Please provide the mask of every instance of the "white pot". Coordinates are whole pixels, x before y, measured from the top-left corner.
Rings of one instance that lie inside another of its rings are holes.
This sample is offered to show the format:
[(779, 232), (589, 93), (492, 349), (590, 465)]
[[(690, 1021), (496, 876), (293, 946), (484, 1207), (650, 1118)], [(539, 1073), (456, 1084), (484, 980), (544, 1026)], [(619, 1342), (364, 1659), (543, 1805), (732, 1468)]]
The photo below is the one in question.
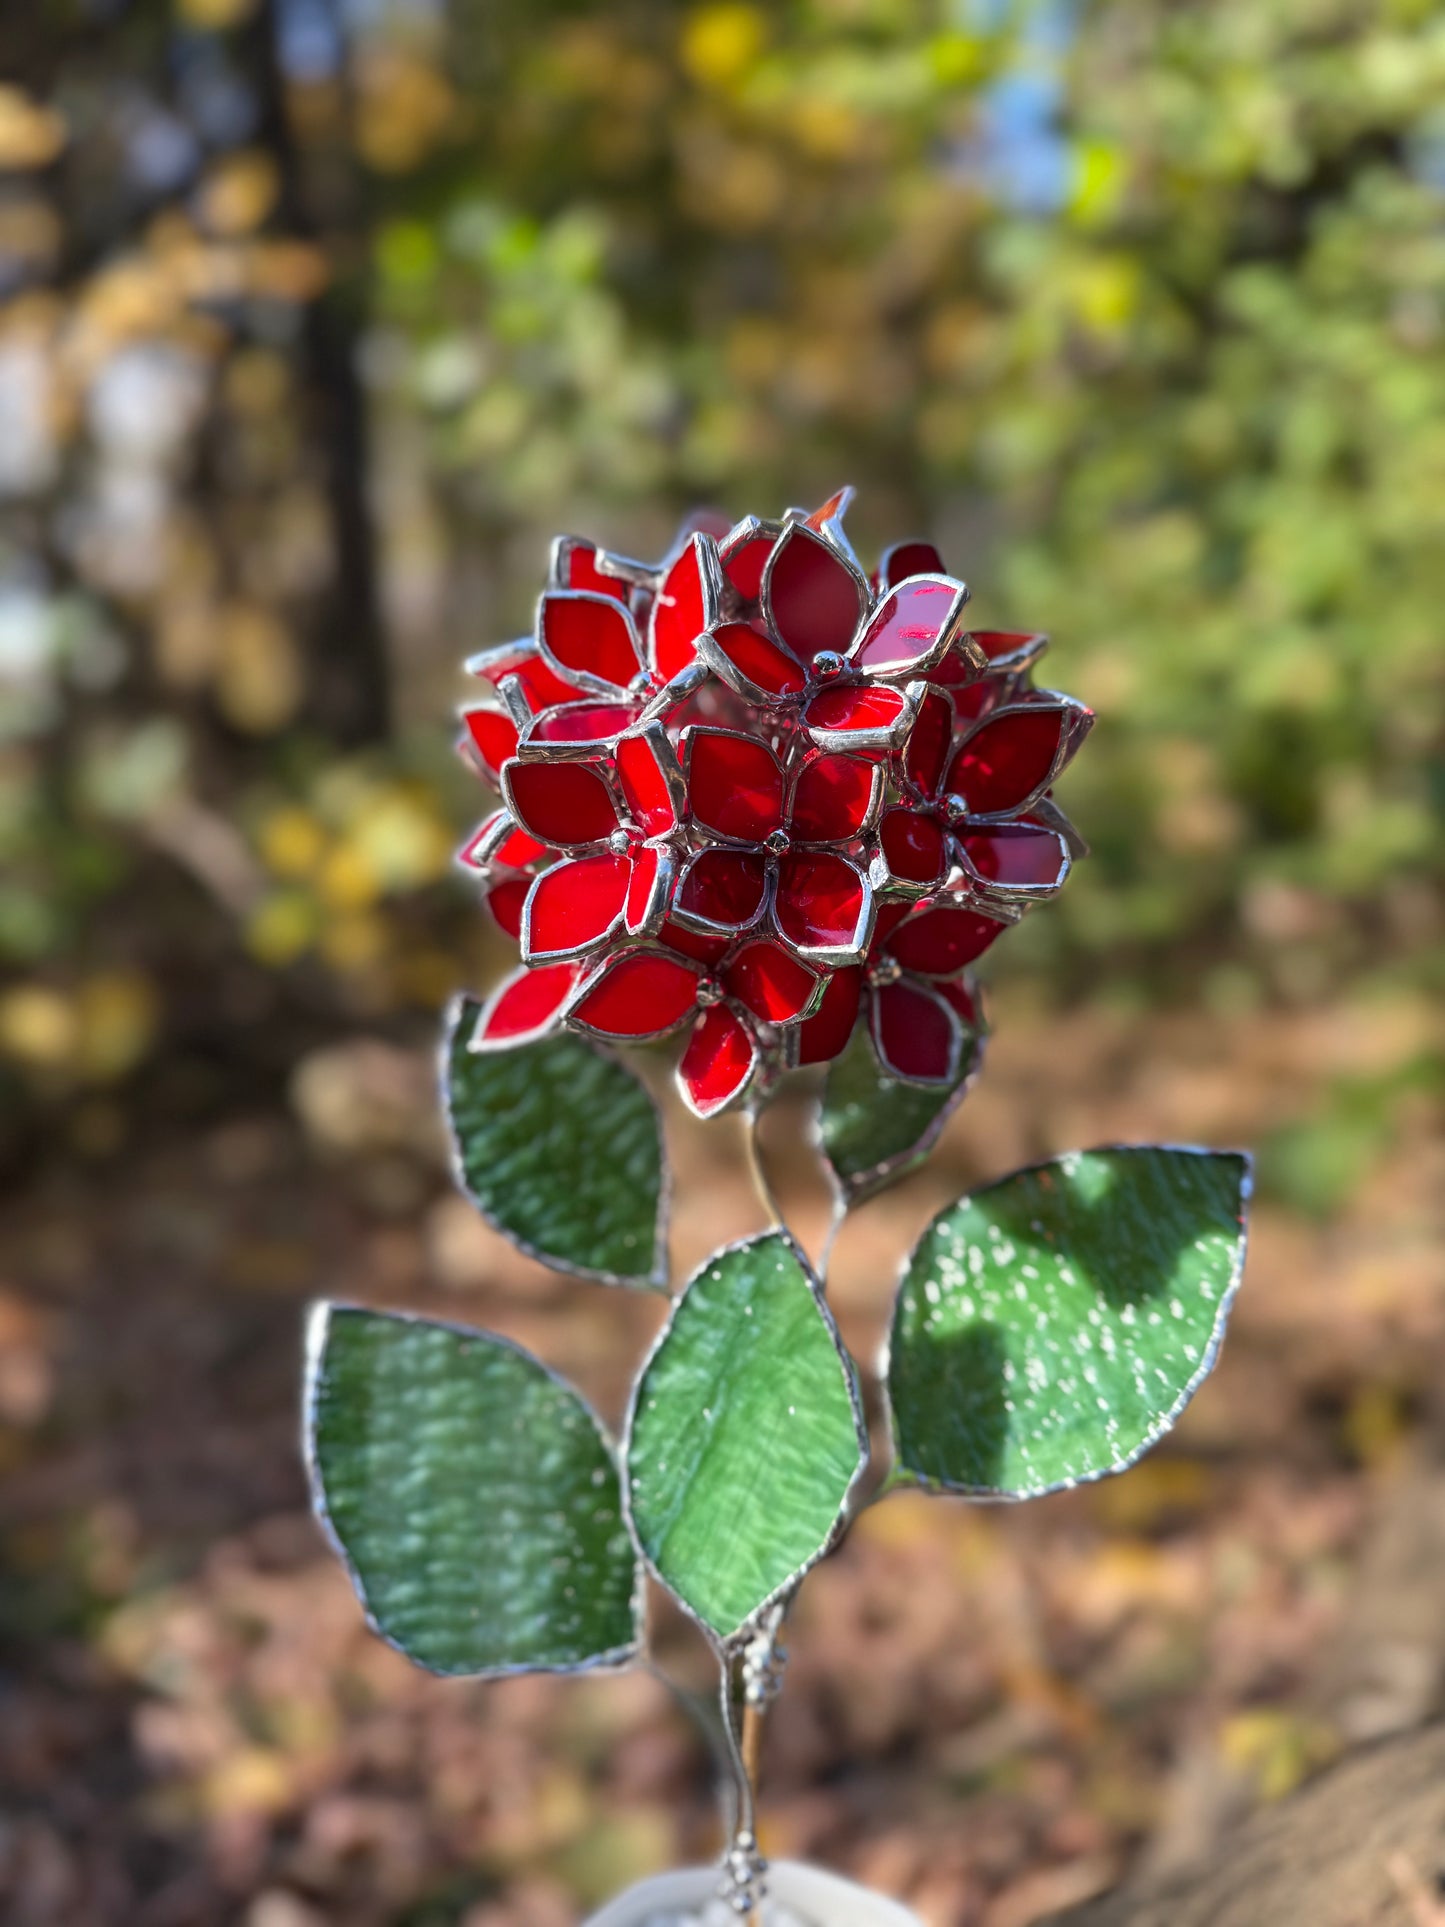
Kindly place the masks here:
[[(923, 1927), (918, 1917), (895, 1901), (880, 1896), (828, 1872), (803, 1863), (780, 1861), (770, 1864), (767, 1879), (768, 1896), (759, 1911), (763, 1927), (775, 1920), (773, 1902), (790, 1911), (807, 1927)], [(585, 1927), (650, 1927), (653, 1916), (672, 1910), (699, 1911), (716, 1897), (719, 1874), (716, 1865), (675, 1871), (643, 1881), (616, 1898), (588, 1920)]]

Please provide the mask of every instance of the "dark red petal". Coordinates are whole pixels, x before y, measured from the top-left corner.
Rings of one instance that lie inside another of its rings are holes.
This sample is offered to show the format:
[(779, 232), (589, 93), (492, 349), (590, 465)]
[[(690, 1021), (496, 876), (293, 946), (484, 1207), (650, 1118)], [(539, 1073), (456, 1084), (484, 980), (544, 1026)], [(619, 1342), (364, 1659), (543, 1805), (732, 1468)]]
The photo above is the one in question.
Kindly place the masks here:
[(849, 755), (823, 752), (803, 767), (795, 786), (789, 829), (795, 839), (812, 842), (845, 842), (859, 835), (871, 816), (878, 781), (876, 764)]
[(531, 877), (505, 877), (493, 883), (487, 891), (485, 899), (488, 910), (499, 927), (514, 940), (520, 940), (523, 908), (532, 883)]
[(543, 595), (539, 616), (539, 638), (554, 667), (565, 676), (593, 679), (626, 690), (642, 668), (635, 632), (628, 612), (613, 597), (567, 592)]
[(712, 580), (716, 567), (715, 551), (708, 548), (709, 538), (699, 533), (693, 536), (662, 580), (651, 612), (650, 657), (653, 667), (666, 682), (694, 660), (696, 638), (715, 623), (718, 613)]
[(977, 1032), (983, 1028), (983, 1016), (982, 1005), (970, 982), (963, 980), (937, 982), (931, 985), (932, 990), (950, 1005), (968, 1030)]
[(686, 1100), (697, 1115), (705, 1119), (718, 1113), (743, 1093), (752, 1078), (758, 1056), (751, 1031), (726, 1004), (717, 1004), (703, 1011), (680, 1061), (678, 1075)]
[(880, 586), (885, 590), (914, 575), (947, 573), (941, 554), (933, 544), (921, 540), (900, 542), (886, 550), (880, 562), (878, 577)]
[(707, 965), (715, 965), (725, 954), (732, 940), (729, 936), (712, 936), (693, 931), (676, 922), (670, 917), (665, 917), (659, 935), (659, 940), (670, 949)]
[(757, 842), (781, 824), (783, 809), (783, 778), (776, 759), (766, 744), (738, 732), (693, 728), (687, 736), (687, 787), (689, 804), (694, 820), (721, 836)]
[(751, 923), (761, 907), (766, 887), (766, 872), (763, 860), (756, 852), (719, 849), (703, 849), (692, 858), (679, 883), (673, 904), (674, 912), (731, 930), (741, 929)]
[(948, 976), (980, 956), (1008, 925), (1004, 922), (961, 907), (948, 904), (928, 907), (908, 919), (893, 933), (887, 945), (890, 952), (902, 966), (928, 976)]
[(623, 921), (629, 934), (636, 935), (646, 930), (665, 898), (667, 880), (664, 874), (664, 854), (654, 846), (645, 844), (635, 848), (630, 860), (630, 878), (627, 889)]
[(884, 1070), (909, 1081), (947, 1082), (957, 1066), (959, 1024), (945, 1003), (928, 989), (902, 980), (874, 991), (871, 1023), (874, 1045)]
[(841, 949), (857, 943), (869, 896), (865, 879), (849, 860), (827, 851), (794, 850), (779, 860), (775, 905), (776, 922), (785, 936), (800, 949)]
[(532, 884), (524, 921), (523, 947), (527, 960), (573, 954), (601, 940), (614, 926), (626, 902), (630, 873), (629, 859), (609, 852), (560, 862), (542, 873)]
[(794, 1022), (807, 1013), (819, 990), (818, 976), (772, 941), (760, 940), (745, 945), (724, 969), (723, 980), (727, 991), (762, 1021), (783, 1024)]
[(914, 904), (908, 901), (883, 901), (877, 907), (873, 939), (870, 948), (870, 955), (882, 953), (888, 946), (888, 939), (896, 928), (914, 912)]
[(670, 743), (660, 725), (653, 725), (633, 735), (624, 735), (616, 744), (614, 755), (617, 776), (633, 818), (649, 836), (667, 835), (676, 825), (678, 817), (673, 790), (674, 782), (680, 787), (680, 777)]
[(842, 558), (836, 548), (804, 524), (791, 524), (777, 541), (763, 576), (763, 611), (774, 634), (805, 663), (820, 651), (847, 652), (866, 603), (866, 584)]
[(486, 819), (458, 854), (458, 861), (477, 867), (496, 863), (515, 868), (523, 868), (545, 854), (547, 847), (516, 827), (507, 811), (496, 811)]
[(470, 1048), (481, 1049), (498, 1048), (531, 1040), (551, 1029), (580, 975), (580, 967), (570, 962), (532, 969), (524, 968), (501, 984), (487, 1004), (470, 1041)]
[(720, 626), (714, 633), (715, 650), (726, 661), (715, 665), (723, 675), (730, 666), (739, 677), (769, 695), (780, 696), (801, 693), (806, 679), (802, 667), (790, 654), (765, 633), (747, 623), (728, 623)]
[(965, 603), (963, 585), (945, 579), (911, 578), (890, 591), (870, 619), (853, 658), (855, 665), (873, 674), (901, 674), (925, 663), (944, 646), (944, 639), (956, 631)]
[(763, 570), (776, 538), (776, 529), (749, 529), (732, 541), (724, 541), (720, 548), (720, 558), (725, 577), (742, 600), (748, 603), (755, 602), (760, 593)]
[(885, 685), (867, 684), (841, 684), (821, 690), (813, 697), (804, 714), (804, 721), (810, 729), (833, 731), (886, 730), (897, 720), (905, 705), (901, 692)]
[(952, 688), (951, 695), (955, 714), (961, 723), (977, 721), (992, 711), (1007, 695), (1010, 684), (1007, 678), (984, 678), (966, 686)]
[(947, 790), (962, 796), (971, 815), (992, 815), (1020, 809), (1052, 778), (1060, 755), (1069, 719), (1067, 712), (1053, 706), (1008, 708), (982, 725), (957, 752), (948, 772)]
[(608, 743), (634, 723), (637, 712), (632, 706), (575, 700), (541, 711), (527, 729), (527, 748), (538, 743)]
[(951, 744), (954, 725), (954, 709), (949, 697), (931, 686), (926, 692), (910, 732), (904, 755), (904, 773), (910, 783), (924, 796), (935, 799), (938, 795)]
[(464, 712), (464, 720), (477, 762), (494, 787), (500, 786), (500, 766), (516, 752), (518, 737), (516, 725), (504, 711), (491, 708), (479, 708)]
[(1004, 658), (1027, 657), (1031, 659), (1041, 653), (1047, 644), (1048, 637), (1040, 632), (1009, 632), (972, 630), (973, 639), (990, 663)]
[(902, 806), (886, 812), (880, 824), (881, 847), (890, 872), (901, 881), (917, 885), (934, 885), (942, 881), (948, 869), (946, 836), (935, 817)]
[(1025, 887), (1045, 890), (1059, 887), (1067, 872), (1070, 857), (1063, 838), (1050, 829), (1019, 823), (1007, 823), (968, 834), (960, 840), (968, 860), (979, 877), (1004, 886)]
[(846, 1048), (855, 1024), (862, 990), (863, 969), (855, 965), (841, 968), (828, 974), (822, 1001), (816, 1013), (800, 1026), (798, 1061), (800, 1065), (830, 1061)]
[(658, 1036), (677, 1026), (694, 1009), (698, 976), (693, 966), (659, 951), (627, 951), (605, 962), (568, 1012), (568, 1019), (612, 1038), (637, 1039)]
[(504, 793), (514, 816), (526, 831), (546, 844), (562, 847), (603, 840), (617, 827), (618, 819), (610, 792), (593, 765), (569, 762), (553, 763), (512, 761), (503, 771)]
[(597, 548), (591, 542), (575, 537), (563, 537), (558, 544), (554, 577), (560, 586), (568, 589), (608, 595), (623, 601), (628, 598), (629, 584), (619, 577), (603, 573), (597, 566)]

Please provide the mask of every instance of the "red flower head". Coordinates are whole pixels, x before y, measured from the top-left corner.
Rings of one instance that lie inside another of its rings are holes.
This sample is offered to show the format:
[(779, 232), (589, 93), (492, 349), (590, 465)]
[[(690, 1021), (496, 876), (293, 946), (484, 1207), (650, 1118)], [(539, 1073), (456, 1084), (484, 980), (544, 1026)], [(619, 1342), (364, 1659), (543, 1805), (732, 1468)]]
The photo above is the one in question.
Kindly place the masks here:
[(978, 1012), (966, 967), (1033, 901), (1058, 890), (1080, 844), (1048, 793), (1093, 718), (1071, 699), (1027, 686), (1044, 638), (963, 629), (968, 592), (925, 543), (891, 549), (870, 583), (840, 529), (848, 490), (811, 515), (686, 527), (670, 557), (653, 569), (567, 537), (558, 542), (533, 637), (480, 657), (470, 666), (496, 688), (500, 705), (465, 712), (466, 748), (504, 798), (462, 854), (486, 878), (491, 911), (521, 946), (522, 966), (487, 1003), (473, 1047), (506, 1048), (564, 1026), (609, 1039), (635, 1042), (688, 1028), (678, 1081), (694, 1112), (710, 1117), (793, 1065), (830, 1059), (846, 1046), (862, 1005), (883, 1067), (908, 1082), (950, 1081)]

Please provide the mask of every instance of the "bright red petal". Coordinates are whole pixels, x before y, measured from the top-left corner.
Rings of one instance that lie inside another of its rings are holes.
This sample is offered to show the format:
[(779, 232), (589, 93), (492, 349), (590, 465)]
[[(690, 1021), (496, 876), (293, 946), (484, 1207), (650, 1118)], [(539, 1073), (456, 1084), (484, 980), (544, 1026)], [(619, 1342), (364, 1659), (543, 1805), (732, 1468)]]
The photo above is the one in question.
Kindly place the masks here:
[(588, 764), (569, 762), (553, 763), (512, 761), (503, 772), (504, 793), (512, 813), (527, 832), (544, 843), (557, 847), (577, 846), (606, 839), (619, 824), (610, 792), (595, 768)]
[(464, 711), (464, 720), (476, 760), (493, 787), (500, 787), (500, 766), (516, 752), (518, 734), (516, 726), (505, 711), (488, 707)]
[(802, 667), (790, 654), (763, 632), (747, 623), (728, 623), (720, 626), (714, 633), (714, 665), (729, 681), (751, 685), (766, 695), (781, 697), (801, 693), (806, 679)]
[(695, 640), (716, 621), (718, 612), (715, 587), (716, 555), (705, 535), (694, 534), (659, 586), (651, 614), (650, 649), (651, 664), (664, 681), (669, 681), (696, 658)]
[(643, 667), (633, 624), (625, 608), (612, 596), (568, 592), (543, 595), (539, 610), (539, 639), (554, 667), (565, 676), (600, 682), (625, 691)]
[(575, 700), (540, 712), (528, 727), (526, 739), (528, 748), (540, 743), (609, 743), (634, 722), (637, 711), (633, 706)]
[(927, 976), (949, 976), (981, 955), (1008, 926), (1006, 922), (949, 904), (928, 907), (907, 919), (889, 938), (888, 951), (903, 967)]
[(879, 586), (886, 590), (893, 587), (910, 576), (947, 573), (941, 554), (934, 545), (925, 541), (917, 540), (898, 543), (886, 550), (880, 562), (878, 576)]
[(804, 720), (809, 730), (834, 732), (869, 731), (887, 731), (897, 720), (906, 705), (900, 691), (884, 685), (842, 684), (820, 690), (813, 698), (804, 713)]
[(598, 594), (608, 595), (625, 602), (628, 598), (629, 584), (619, 577), (603, 573), (597, 566), (597, 549), (591, 542), (575, 537), (564, 537), (557, 542), (554, 560), (554, 579), (559, 587)]
[(889, 592), (869, 622), (853, 658), (855, 665), (873, 674), (903, 675), (935, 660), (958, 629), (967, 597), (963, 585), (946, 579), (919, 578), (907, 580)]
[(673, 787), (681, 788), (681, 779), (670, 743), (659, 724), (632, 735), (624, 735), (615, 746), (614, 757), (618, 778), (632, 816), (648, 836), (667, 835), (679, 821)]
[(1071, 719), (1069, 712), (1053, 704), (1005, 709), (982, 725), (956, 753), (947, 775), (947, 790), (963, 796), (971, 815), (1003, 814), (1021, 809), (1051, 780), (1059, 765)]
[(843, 654), (849, 647), (866, 604), (866, 585), (829, 542), (804, 524), (789, 524), (775, 546), (764, 573), (762, 595), (764, 614), (773, 633), (805, 663), (823, 650)]
[(882, 852), (893, 876), (903, 882), (919, 886), (939, 884), (943, 881), (948, 869), (946, 836), (934, 817), (905, 807), (886, 811), (880, 826)]
[(861, 834), (872, 813), (878, 781), (876, 765), (848, 755), (823, 752), (806, 765), (799, 775), (794, 792), (789, 830), (794, 838), (810, 842), (845, 842)]
[(709, 966), (717, 964), (725, 954), (732, 940), (729, 936), (714, 936), (691, 930), (667, 916), (663, 921), (658, 939), (670, 949)]
[(747, 603), (755, 602), (760, 594), (763, 571), (776, 539), (776, 530), (752, 527), (740, 533), (736, 538), (723, 541), (719, 551), (724, 575), (740, 598)]
[(546, 847), (517, 827), (507, 811), (497, 811), (488, 817), (458, 854), (458, 860), (473, 867), (484, 867), (495, 863), (514, 868), (524, 868), (546, 853)]
[(819, 992), (819, 977), (774, 943), (760, 939), (745, 946), (726, 967), (722, 978), (729, 993), (762, 1021), (783, 1025), (794, 1022), (807, 1013)]
[(534, 712), (575, 698), (576, 692), (572, 686), (555, 675), (542, 658), (534, 641), (529, 638), (492, 649), (469, 661), (468, 669), (498, 687), (510, 677), (515, 677), (522, 686), (528, 703)]
[(678, 1076), (685, 1098), (694, 1113), (703, 1118), (714, 1116), (739, 1097), (750, 1083), (757, 1061), (757, 1051), (751, 1032), (738, 1016), (723, 1003), (705, 1010), (694, 1028), (679, 1065)]
[(698, 974), (691, 965), (658, 951), (631, 951), (606, 961), (568, 1013), (568, 1020), (612, 1038), (637, 1039), (659, 1036), (676, 1027), (695, 1007)]
[(487, 908), (498, 926), (512, 939), (520, 940), (523, 910), (532, 882), (531, 877), (508, 877), (497, 881), (487, 890), (485, 900)]
[(717, 848), (700, 850), (690, 861), (678, 885), (673, 905), (674, 912), (724, 929), (736, 930), (749, 926), (761, 908), (766, 886), (766, 871), (762, 857), (753, 852)]
[(805, 1020), (799, 1029), (799, 1065), (831, 1061), (846, 1048), (854, 1027), (861, 996), (863, 973), (862, 966), (846, 966), (829, 974), (821, 1003), (815, 1015)]
[(868, 889), (862, 874), (847, 860), (828, 851), (794, 850), (779, 860), (775, 905), (778, 927), (799, 949), (840, 950), (860, 943), (868, 902)]
[(884, 1070), (907, 1081), (936, 1083), (949, 1082), (957, 1068), (960, 1037), (958, 1021), (945, 1003), (925, 987), (901, 981), (874, 991), (871, 1023), (874, 1046)]
[(1041, 632), (1008, 632), (972, 630), (973, 639), (989, 662), (1035, 660), (1047, 646), (1048, 636)]
[(904, 756), (904, 772), (907, 779), (920, 794), (929, 798), (937, 797), (948, 758), (954, 726), (954, 709), (948, 697), (931, 686), (926, 692), (910, 733)]
[(1008, 823), (972, 833), (961, 839), (963, 851), (979, 878), (1002, 886), (1047, 891), (1059, 888), (1069, 869), (1069, 853), (1063, 838), (1052, 830), (1028, 824)]
[(580, 967), (569, 962), (532, 969), (524, 968), (501, 984), (484, 1009), (469, 1046), (474, 1049), (495, 1049), (530, 1041), (551, 1031), (580, 974)]
[(783, 779), (777, 760), (765, 743), (737, 732), (694, 727), (687, 735), (687, 795), (694, 820), (722, 837), (758, 842), (781, 824), (783, 809)]
[(628, 858), (607, 853), (559, 862), (541, 874), (532, 885), (523, 924), (523, 954), (528, 960), (573, 955), (602, 940), (621, 916), (627, 896), (630, 873)]
[(624, 914), (624, 924), (629, 934), (635, 936), (645, 931), (658, 915), (664, 905), (669, 881), (662, 852), (651, 845), (642, 845), (632, 854)]

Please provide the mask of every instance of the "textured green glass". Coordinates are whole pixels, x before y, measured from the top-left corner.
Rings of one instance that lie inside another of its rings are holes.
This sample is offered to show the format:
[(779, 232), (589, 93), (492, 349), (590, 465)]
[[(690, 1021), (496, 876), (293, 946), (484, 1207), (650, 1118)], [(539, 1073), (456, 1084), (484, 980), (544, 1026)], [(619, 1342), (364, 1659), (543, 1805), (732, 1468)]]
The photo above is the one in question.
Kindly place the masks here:
[(666, 1186), (660, 1125), (653, 1102), (635, 1076), (588, 1041), (568, 1034), (511, 1050), (475, 1054), (466, 1049), (480, 1010), (477, 1003), (461, 1000), (447, 1043), (446, 1096), (459, 1180), (490, 1223), (530, 1256), (602, 1281), (639, 1286), (665, 1286), (667, 1273), (664, 1214)]
[(636, 1648), (640, 1573), (623, 1517), (619, 1476), (610, 1445), (592, 1413), (575, 1392), (528, 1354), (493, 1334), (346, 1307), (320, 1306), (313, 1315), (309, 1352), (308, 1441), (315, 1505), (338, 1545), (375, 1629), (417, 1663), (437, 1673), (475, 1675), (524, 1670), (562, 1671), (625, 1660)]
[(815, 1282), (789, 1238), (776, 1231), (716, 1253), (689, 1281), (636, 1387), (626, 1454), (629, 1505), (638, 1541), (660, 1577), (707, 1629), (727, 1640), (824, 1552), (838, 1527), (846, 1495), (865, 1461), (866, 1443), (853, 1375)]
[(905, 1175), (925, 1159), (978, 1068), (982, 1037), (975, 1033), (966, 1039), (958, 1078), (949, 1086), (920, 1086), (901, 1082), (883, 1073), (872, 1048), (866, 1023), (858, 1025), (845, 1051), (830, 1065), (819, 1115), (819, 1142), (846, 1204), (855, 1204)]
[(1001, 1496), (1025, 1497), (1123, 1469), (1169, 1429), (1214, 1362), (1243, 1261), (1250, 1166), (1241, 1154), (1150, 1147), (1075, 1153), (1017, 1174), (948, 1208), (929, 1227), (909, 1260), (894, 1313), (888, 1375), (897, 1472), (934, 1487)]

